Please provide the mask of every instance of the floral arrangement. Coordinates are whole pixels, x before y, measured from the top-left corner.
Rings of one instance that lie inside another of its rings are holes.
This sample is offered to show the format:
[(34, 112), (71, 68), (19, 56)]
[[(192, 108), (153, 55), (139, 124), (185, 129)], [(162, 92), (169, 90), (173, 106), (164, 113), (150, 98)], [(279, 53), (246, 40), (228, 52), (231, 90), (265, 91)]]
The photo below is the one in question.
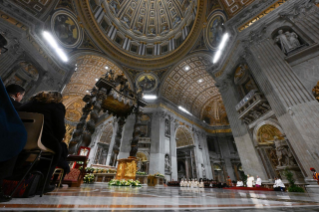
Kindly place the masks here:
[(106, 169), (96, 168), (86, 167), (85, 170), (86, 173), (116, 173), (116, 170), (110, 169)]
[(146, 172), (142, 172), (138, 171), (137, 170), (136, 175), (147, 175)]
[(86, 174), (83, 179), (84, 183), (94, 183), (94, 175), (92, 174)]
[(164, 175), (157, 172), (154, 176), (156, 177), (160, 177), (165, 178), (165, 176)]
[(140, 181), (136, 180), (135, 181), (130, 179), (128, 180), (124, 180), (126, 179), (120, 180), (112, 179), (109, 183), (109, 185), (114, 186), (141, 186)]

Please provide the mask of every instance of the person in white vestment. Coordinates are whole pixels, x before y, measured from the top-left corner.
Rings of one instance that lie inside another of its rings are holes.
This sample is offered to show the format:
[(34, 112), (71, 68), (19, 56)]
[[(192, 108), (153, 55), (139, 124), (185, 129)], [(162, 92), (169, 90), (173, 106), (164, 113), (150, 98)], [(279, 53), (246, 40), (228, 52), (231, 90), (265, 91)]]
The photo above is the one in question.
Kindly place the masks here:
[(252, 176), (247, 175), (248, 179), (247, 177), (247, 187), (253, 187), (253, 185), (254, 177)]
[(279, 178), (275, 178), (274, 191), (285, 191), (285, 186), (281, 179)]
[(256, 185), (255, 183), (256, 187), (256, 188), (260, 188), (262, 183), (262, 181), (260, 177), (258, 175), (256, 178)]
[(239, 180), (241, 181), (237, 181), (236, 187), (243, 187), (244, 186), (243, 181)]

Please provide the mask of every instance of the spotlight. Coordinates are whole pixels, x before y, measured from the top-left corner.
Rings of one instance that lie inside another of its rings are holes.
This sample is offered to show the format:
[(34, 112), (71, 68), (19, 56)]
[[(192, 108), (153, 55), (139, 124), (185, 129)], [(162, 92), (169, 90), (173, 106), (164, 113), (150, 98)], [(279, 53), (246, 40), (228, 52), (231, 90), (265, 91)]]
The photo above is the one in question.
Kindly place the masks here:
[(105, 69), (109, 69), (109, 67), (107, 66), (105, 66)]
[(157, 99), (157, 96), (155, 95), (144, 95), (143, 98), (147, 100), (153, 100)]
[(219, 62), (217, 61), (220, 59), (222, 52), (225, 47), (227, 41), (229, 37), (229, 34), (227, 33), (225, 33), (220, 44), (218, 48), (218, 50), (215, 54), (213, 61), (213, 63)]
[(202, 83), (203, 81), (203, 79), (199, 79), (198, 82), (198, 83)]
[(190, 70), (190, 66), (185, 66), (184, 69), (186, 71)]
[(55, 50), (57, 54), (63, 62), (67, 62), (68, 60), (68, 58), (64, 51), (59, 47), (55, 39), (54, 38), (49, 32), (45, 31), (42, 34), (45, 39), (50, 46)]
[(192, 114), (187, 110), (183, 107), (182, 106), (178, 106), (178, 109), (192, 116)]

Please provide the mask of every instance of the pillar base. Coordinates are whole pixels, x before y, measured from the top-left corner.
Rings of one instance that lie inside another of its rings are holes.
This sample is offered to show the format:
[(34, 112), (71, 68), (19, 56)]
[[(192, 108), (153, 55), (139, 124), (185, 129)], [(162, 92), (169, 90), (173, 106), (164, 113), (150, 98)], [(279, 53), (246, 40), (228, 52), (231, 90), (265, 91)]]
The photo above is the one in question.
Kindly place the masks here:
[(135, 157), (129, 156), (131, 157), (120, 159), (118, 161), (118, 165), (116, 177), (115, 179), (121, 180), (124, 179), (128, 180), (129, 179), (135, 180), (136, 178), (137, 165), (137, 161), (136, 157)]

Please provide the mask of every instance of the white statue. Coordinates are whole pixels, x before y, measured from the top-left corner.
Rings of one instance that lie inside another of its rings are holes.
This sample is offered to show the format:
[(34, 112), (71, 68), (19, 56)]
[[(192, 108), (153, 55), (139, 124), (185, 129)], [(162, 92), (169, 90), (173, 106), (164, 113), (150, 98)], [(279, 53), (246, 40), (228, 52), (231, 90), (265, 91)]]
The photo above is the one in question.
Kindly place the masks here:
[(285, 33), (288, 38), (288, 39), (290, 42), (293, 48), (294, 49), (295, 49), (301, 46), (301, 45), (298, 39), (298, 35), (294, 32), (290, 32), (288, 31)]
[(166, 154), (165, 157), (165, 173), (169, 173), (168, 174), (171, 172), (171, 168), (170, 159), (168, 154)]
[(290, 52), (293, 47), (292, 46), (289, 41), (287, 37), (283, 32), (283, 30), (279, 30), (278, 33), (279, 34), (276, 38), (276, 42), (280, 42), (281, 48), (284, 53), (286, 53)]
[(280, 43), (283, 53), (288, 53), (292, 51), (301, 46), (300, 42), (299, 42), (297, 34), (293, 32), (291, 34), (288, 30), (286, 33), (283, 33), (283, 30), (279, 30), (278, 33), (279, 34), (276, 38), (275, 41)]

